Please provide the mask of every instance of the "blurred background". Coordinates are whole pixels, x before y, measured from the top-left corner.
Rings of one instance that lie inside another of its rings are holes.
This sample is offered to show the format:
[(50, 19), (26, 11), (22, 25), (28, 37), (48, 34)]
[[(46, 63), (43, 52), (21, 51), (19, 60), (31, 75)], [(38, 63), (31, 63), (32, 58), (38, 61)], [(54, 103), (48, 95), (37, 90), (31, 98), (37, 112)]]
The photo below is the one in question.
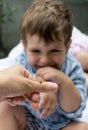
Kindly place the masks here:
[[(22, 16), (24, 12), (29, 6), (33, 0), (0, 0), (0, 58), (2, 58), (8, 55), (9, 51), (20, 42), (20, 23)], [(74, 20), (74, 26), (75, 26), (83, 32), (87, 34), (88, 34), (88, 0), (59, 0), (65, 2), (71, 10), (73, 14)]]

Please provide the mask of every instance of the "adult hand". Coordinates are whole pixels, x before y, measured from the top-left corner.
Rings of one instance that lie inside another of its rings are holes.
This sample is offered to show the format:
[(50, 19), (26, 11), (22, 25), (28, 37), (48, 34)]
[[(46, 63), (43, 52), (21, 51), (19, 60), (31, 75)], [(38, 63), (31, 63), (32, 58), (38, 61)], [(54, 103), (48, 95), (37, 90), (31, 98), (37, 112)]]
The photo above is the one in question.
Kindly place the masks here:
[(5, 98), (7, 98), (18, 97), (26, 94), (27, 93), (31, 94), (33, 92), (44, 92), (55, 91), (53, 92), (57, 91), (58, 87), (59, 86), (55, 83), (47, 82), (43, 82), (41, 83), (35, 80), (31, 74), (23, 67), (19, 65), (16, 65), (12, 67), (4, 70), (0, 71), (0, 101), (1, 101)]

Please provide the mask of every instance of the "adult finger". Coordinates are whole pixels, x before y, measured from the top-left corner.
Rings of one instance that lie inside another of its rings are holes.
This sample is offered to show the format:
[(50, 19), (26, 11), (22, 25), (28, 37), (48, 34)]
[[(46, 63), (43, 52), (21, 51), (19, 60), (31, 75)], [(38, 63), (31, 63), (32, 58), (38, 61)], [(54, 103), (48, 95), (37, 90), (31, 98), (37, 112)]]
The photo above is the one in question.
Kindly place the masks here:
[(56, 92), (58, 89), (58, 85), (56, 83), (43, 81), (44, 82), (40, 82), (31, 80), (29, 82), (29, 88), (28, 88), (30, 92)]

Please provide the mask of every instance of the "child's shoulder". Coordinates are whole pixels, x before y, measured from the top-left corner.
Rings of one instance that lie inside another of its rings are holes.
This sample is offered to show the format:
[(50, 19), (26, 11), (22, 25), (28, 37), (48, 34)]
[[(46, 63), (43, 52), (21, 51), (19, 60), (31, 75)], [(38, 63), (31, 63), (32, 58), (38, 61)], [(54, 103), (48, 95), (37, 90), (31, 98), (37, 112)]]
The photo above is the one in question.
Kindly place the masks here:
[(74, 56), (69, 53), (66, 55), (65, 61), (63, 65), (61, 70), (65, 73), (69, 75), (70, 73), (74, 73), (78, 71), (76, 70), (80, 70), (81, 73), (82, 69), (80, 62), (79, 64), (79, 60), (78, 62), (77, 60)]
[(80, 62), (75, 58), (76, 57), (71, 54), (71, 53), (67, 53), (66, 57), (66, 61), (70, 63), (72, 63), (80, 65)]

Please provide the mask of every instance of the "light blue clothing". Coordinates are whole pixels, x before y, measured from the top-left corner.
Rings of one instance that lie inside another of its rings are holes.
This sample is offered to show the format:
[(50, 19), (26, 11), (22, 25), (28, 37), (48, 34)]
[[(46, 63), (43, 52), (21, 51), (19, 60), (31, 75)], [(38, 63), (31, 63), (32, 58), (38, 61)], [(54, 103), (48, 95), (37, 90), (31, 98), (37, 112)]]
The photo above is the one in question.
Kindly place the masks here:
[[(82, 99), (79, 109), (73, 113), (67, 113), (60, 108), (59, 101), (59, 93), (57, 92), (58, 101), (58, 105), (55, 112), (49, 116), (43, 119), (40, 119), (39, 117), (40, 111), (37, 111), (37, 112), (31, 109), (30, 105), (27, 103), (25, 104), (26, 106), (36, 118), (36, 120), (41, 126), (45, 126), (48, 129), (53, 130), (57, 130), (64, 127), (65, 126), (71, 121), (75, 120), (75, 118), (81, 117), (82, 113), (83, 109), (84, 110), (86, 104), (87, 92), (86, 94), (85, 80), (83, 71), (80, 64), (72, 55), (68, 54), (67, 53), (65, 61), (61, 69), (62, 73), (63, 72), (71, 78), (76, 88), (80, 94), (82, 98)], [(20, 64), (24, 66), (27, 70), (28, 69), (34, 76), (36, 72), (35, 71), (32, 67), (28, 64), (26, 56), (23, 50), (22, 50), (21, 54), (20, 54), (16, 57), (13, 59), (12, 60), (10, 58), (9, 61), (8, 66), (16, 64)], [(10, 61), (10, 59), (11, 60), (11, 64)], [(6, 66), (6, 63), (5, 64)]]

